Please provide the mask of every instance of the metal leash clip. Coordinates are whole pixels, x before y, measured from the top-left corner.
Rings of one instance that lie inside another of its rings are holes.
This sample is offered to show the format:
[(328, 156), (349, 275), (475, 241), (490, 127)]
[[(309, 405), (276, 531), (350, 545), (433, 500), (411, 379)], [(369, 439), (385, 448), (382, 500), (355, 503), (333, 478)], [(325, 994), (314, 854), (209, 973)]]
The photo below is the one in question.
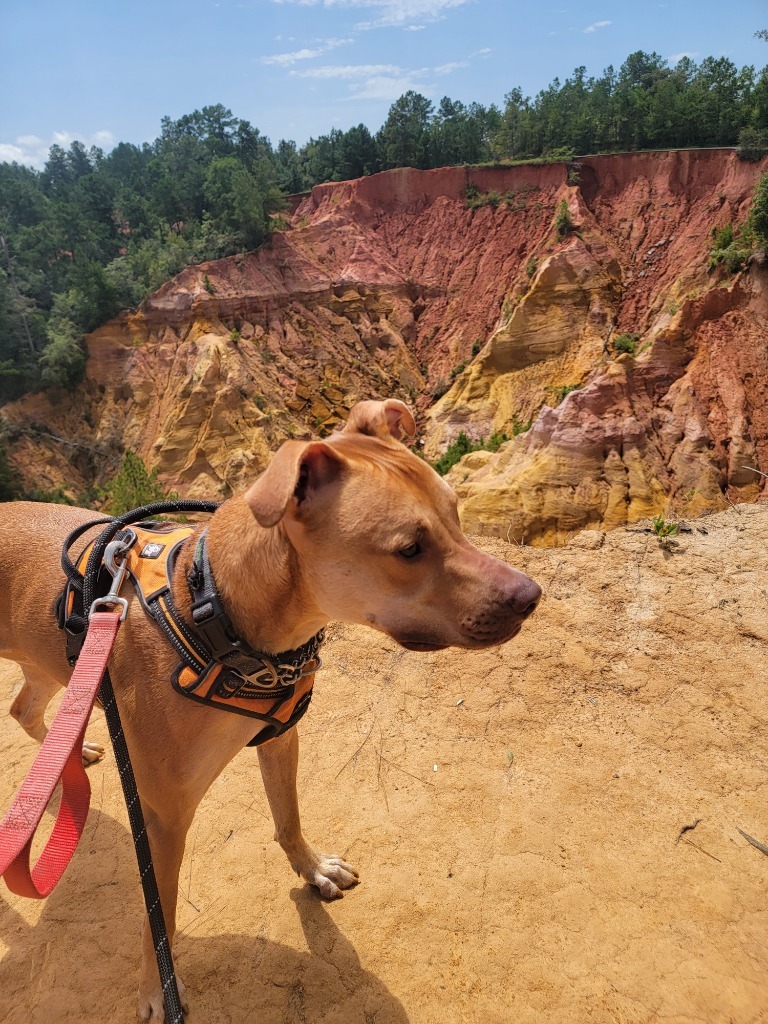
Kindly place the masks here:
[(127, 561), (126, 556), (130, 546), (122, 541), (113, 540), (108, 544), (104, 554), (103, 562), (108, 571), (112, 574), (113, 580), (110, 589), (107, 594), (93, 601), (89, 611), (89, 619), (97, 608), (103, 606), (112, 607), (121, 606), (120, 622), (124, 621), (127, 613), (128, 603), (126, 599), (119, 596), (119, 592), (127, 569)]

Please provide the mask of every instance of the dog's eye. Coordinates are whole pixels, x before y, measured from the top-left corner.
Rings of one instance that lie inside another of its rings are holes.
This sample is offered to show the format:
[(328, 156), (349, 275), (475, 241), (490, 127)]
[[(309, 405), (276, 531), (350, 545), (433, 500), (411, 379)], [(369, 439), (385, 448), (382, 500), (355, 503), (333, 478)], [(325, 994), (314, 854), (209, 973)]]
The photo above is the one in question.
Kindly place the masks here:
[(413, 558), (420, 553), (421, 547), (418, 542), (414, 542), (406, 547), (399, 550), (398, 554), (407, 559)]

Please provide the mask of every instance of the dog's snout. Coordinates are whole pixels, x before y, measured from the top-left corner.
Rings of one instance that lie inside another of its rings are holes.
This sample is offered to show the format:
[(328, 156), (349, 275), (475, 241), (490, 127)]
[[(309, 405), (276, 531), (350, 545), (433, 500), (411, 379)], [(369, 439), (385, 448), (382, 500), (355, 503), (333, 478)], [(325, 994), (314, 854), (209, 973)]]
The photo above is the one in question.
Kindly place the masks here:
[(512, 587), (508, 603), (516, 615), (523, 619), (527, 618), (536, 610), (542, 594), (541, 589), (535, 581), (520, 573), (521, 579), (515, 580), (515, 585)]

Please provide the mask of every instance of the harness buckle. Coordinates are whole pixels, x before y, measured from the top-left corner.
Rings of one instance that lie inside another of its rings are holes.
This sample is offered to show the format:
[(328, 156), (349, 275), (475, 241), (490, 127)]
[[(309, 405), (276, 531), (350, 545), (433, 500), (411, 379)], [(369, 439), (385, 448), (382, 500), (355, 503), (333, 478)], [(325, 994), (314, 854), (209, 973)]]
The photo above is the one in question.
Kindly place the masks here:
[(118, 540), (114, 540), (107, 545), (103, 560), (104, 564), (113, 577), (113, 581), (107, 594), (93, 601), (88, 612), (89, 620), (97, 608), (103, 606), (110, 607), (119, 606), (122, 610), (120, 614), (120, 622), (124, 621), (127, 613), (128, 603), (126, 599), (119, 596), (119, 592), (127, 569), (127, 561), (125, 557), (130, 547), (128, 543)]

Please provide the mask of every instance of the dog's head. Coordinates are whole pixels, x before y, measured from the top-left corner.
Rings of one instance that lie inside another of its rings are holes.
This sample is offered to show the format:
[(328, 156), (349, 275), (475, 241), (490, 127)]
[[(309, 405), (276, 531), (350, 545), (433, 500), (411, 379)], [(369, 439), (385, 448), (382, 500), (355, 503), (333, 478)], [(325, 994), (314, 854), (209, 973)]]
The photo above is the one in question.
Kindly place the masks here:
[(281, 529), (299, 556), (303, 583), (308, 586), (319, 609), (330, 619), (367, 624), (384, 632), (408, 649), (427, 651), (446, 647), (483, 648), (512, 639), (536, 606), (542, 592), (535, 582), (505, 563), (475, 548), (460, 531), (456, 495), (436, 472), (399, 442), (416, 431), (413, 416), (403, 402), (361, 402), (352, 409), (345, 428), (325, 442), (286, 442), (244, 497), (260, 526)]

